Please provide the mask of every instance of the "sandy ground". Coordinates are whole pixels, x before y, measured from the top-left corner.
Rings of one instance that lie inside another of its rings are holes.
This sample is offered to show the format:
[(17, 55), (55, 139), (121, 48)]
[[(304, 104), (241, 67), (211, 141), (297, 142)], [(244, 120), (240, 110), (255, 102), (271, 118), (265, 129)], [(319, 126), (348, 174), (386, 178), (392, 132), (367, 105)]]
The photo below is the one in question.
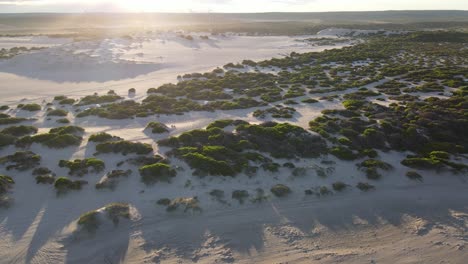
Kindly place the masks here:
[(132, 87), (144, 93), (149, 88), (158, 86), (164, 83), (175, 82), (178, 75), (196, 72), (206, 72), (230, 62), (241, 62), (245, 59), (260, 60), (283, 56), (292, 52), (321, 51), (325, 49), (338, 48), (342, 46), (312, 46), (304, 42), (297, 41), (311, 36), (294, 37), (276, 36), (262, 37), (230, 35), (209, 36), (208, 40), (195, 36), (193, 41), (186, 40), (175, 33), (140, 35), (134, 36), (132, 40), (119, 38), (68, 43), (24, 55), (17, 56), (10, 60), (0, 61), (0, 82), (3, 87), (0, 91), (0, 104), (14, 104), (23, 99), (27, 101), (39, 101), (54, 95), (63, 94), (73, 96), (89, 95), (95, 92), (104, 92), (110, 89), (124, 93)]
[[(465, 263), (468, 258), (468, 187), (466, 175), (455, 175), (445, 172), (418, 171), (424, 176), (424, 182), (412, 182), (404, 176), (407, 170), (398, 163), (407, 153), (379, 153), (381, 159), (393, 165), (394, 169), (383, 173), (383, 179), (373, 183), (377, 190), (364, 193), (355, 188), (324, 197), (304, 196), (304, 190), (342, 181), (352, 186), (361, 181), (367, 181), (363, 172), (358, 170), (354, 162), (339, 161), (333, 157), (296, 160), (296, 165), (308, 168), (304, 177), (293, 177), (290, 170), (282, 167), (278, 173), (261, 172), (254, 176), (194, 178), (185, 163), (174, 159), (172, 164), (182, 168), (172, 183), (161, 183), (148, 188), (140, 182), (136, 167), (126, 164), (121, 169), (133, 169), (133, 175), (121, 180), (114, 191), (96, 191), (93, 185), (103, 177), (104, 173), (86, 175), (84, 179), (91, 183), (82, 190), (57, 197), (52, 186), (36, 184), (30, 172), (14, 172), (16, 184), (11, 194), (15, 204), (7, 210), (0, 210), (0, 263), (295, 263)], [(137, 88), (137, 98), (142, 98), (148, 88), (163, 82), (174, 81), (177, 75), (186, 72), (201, 71), (244, 59), (259, 59), (294, 50), (303, 51), (312, 49), (285, 37), (267, 37), (218, 36), (215, 47), (201, 41), (195, 47), (174, 35), (154, 36), (136, 36), (137, 42), (124, 40), (104, 40), (98, 43), (77, 43), (65, 44), (0, 63), (1, 102), (17, 105), (17, 98), (25, 98), (38, 103), (57, 94), (82, 95), (112, 88), (124, 96), (130, 84)], [(154, 142), (164, 136), (176, 135), (189, 130), (205, 127), (215, 119), (241, 119), (256, 123), (273, 119), (260, 120), (252, 116), (253, 109), (242, 110), (190, 113), (180, 116), (157, 116), (121, 121), (92, 117), (79, 119), (69, 116), (73, 123), (86, 129), (85, 139), (92, 133), (105, 132), (130, 140), (152, 143), (155, 151), (163, 156), (167, 149), (160, 149)], [(76, 239), (76, 220), (82, 213), (99, 208), (111, 202), (128, 202), (134, 207), (133, 219), (116, 226), (103, 226), (92, 238)], [(41, 165), (51, 169), (60, 176), (68, 174), (66, 170), (58, 167), (58, 160), (93, 156), (95, 145), (84, 140), (80, 147), (53, 151), (35, 144), (30, 150), (42, 155)], [(283, 200), (270, 196), (261, 203), (245, 202), (242, 206), (230, 197), (232, 190), (243, 189), (253, 194), (258, 187), (267, 191), (277, 183), (287, 184), (294, 192)], [(156, 203), (157, 199), (198, 196), (203, 212), (194, 214), (168, 213)], [(274, 121), (289, 122), (305, 127), (324, 109), (336, 109), (342, 107), (339, 102), (322, 101), (311, 105), (299, 104), (294, 119)], [(125, 71), (114, 80), (95, 80), (105, 73), (123, 65), (161, 65), (165, 66), (143, 75), (139, 67), (134, 77)], [(11, 115), (37, 118), (29, 122), (44, 132), (57, 125), (54, 120), (46, 120), (45, 112), (31, 113), (9, 109)], [(147, 123), (154, 120), (175, 126), (168, 135), (158, 136), (143, 130)], [(76, 60), (91, 65), (99, 61), (103, 70), (82, 77), (83, 71), (74, 72)], [(119, 162), (132, 157), (117, 155), (99, 155), (110, 171)], [(214, 189), (223, 189), (226, 194), (226, 203), (220, 203), (207, 194)], [(9, 147), (0, 150), (0, 156), (13, 153), (16, 149)], [(317, 168), (326, 169), (327, 177), (318, 177)], [(60, 60), (71, 68), (60, 69)], [(48, 57), (52, 63), (39, 67)], [(331, 165), (322, 165), (323, 160), (335, 162)], [(0, 174), (12, 174), (1, 167)], [(287, 160), (275, 160), (282, 164)]]

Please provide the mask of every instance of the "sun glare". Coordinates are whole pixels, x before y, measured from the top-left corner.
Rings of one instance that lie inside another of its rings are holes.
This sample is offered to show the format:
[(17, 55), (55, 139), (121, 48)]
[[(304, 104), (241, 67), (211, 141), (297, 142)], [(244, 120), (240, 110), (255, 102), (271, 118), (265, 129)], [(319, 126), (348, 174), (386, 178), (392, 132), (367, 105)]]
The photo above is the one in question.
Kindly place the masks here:
[(119, 7), (129, 12), (169, 12), (178, 10), (182, 6), (184, 1), (178, 1), (175, 3), (170, 1), (140, 0), (118, 0)]

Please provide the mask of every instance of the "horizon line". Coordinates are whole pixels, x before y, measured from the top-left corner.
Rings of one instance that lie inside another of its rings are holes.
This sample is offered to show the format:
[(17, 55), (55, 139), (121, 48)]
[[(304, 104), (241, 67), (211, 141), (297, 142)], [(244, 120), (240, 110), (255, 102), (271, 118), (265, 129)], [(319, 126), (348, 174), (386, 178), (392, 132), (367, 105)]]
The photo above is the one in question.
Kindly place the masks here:
[(208, 12), (204, 11), (200, 12), (160, 12), (156, 11), (148, 12), (142, 11), (138, 12), (110, 11), (93, 11), (71, 12), (56, 12), (52, 11), (48, 12), (1, 12), (0, 10), (0, 15), (9, 14), (308, 14), (331, 13), (352, 13), (393, 12), (435, 12), (439, 11), (460, 12), (468, 12), (468, 10), (456, 9), (395, 9), (390, 9), (388, 10), (367, 10), (345, 11), (305, 11), (307, 12), (299, 11), (295, 11), (283, 12), (277, 11), (255, 12)]

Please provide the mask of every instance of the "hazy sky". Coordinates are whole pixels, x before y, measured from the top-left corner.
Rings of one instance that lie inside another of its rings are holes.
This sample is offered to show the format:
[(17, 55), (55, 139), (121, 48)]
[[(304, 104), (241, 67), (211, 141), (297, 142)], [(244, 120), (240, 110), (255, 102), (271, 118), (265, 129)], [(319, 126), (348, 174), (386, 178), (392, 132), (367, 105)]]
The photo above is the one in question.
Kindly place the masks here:
[(87, 12), (120, 11), (143, 12), (308, 12), (331, 11), (357, 11), (382, 10), (468, 10), (468, 0), (111, 0), (10, 0), (0, 0), (0, 12), (6, 13), (11, 12)]

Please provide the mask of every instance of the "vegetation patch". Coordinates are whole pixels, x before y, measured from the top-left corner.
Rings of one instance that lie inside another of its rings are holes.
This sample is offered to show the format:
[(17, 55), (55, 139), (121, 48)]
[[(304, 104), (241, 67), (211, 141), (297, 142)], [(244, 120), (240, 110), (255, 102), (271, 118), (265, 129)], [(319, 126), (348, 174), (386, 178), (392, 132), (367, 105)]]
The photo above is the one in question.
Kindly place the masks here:
[(189, 212), (193, 213), (196, 212), (202, 212), (202, 208), (200, 207), (198, 198), (196, 197), (181, 197), (171, 200), (170, 202), (167, 206), (166, 209), (167, 212), (171, 212), (175, 211), (180, 208), (182, 209), (184, 213)]
[(132, 170), (123, 171), (125, 170), (113, 170), (105, 175), (95, 186), (96, 189), (107, 189), (114, 190), (117, 185), (119, 180), (118, 179), (122, 177), (127, 177), (132, 174)]
[(82, 159), (77, 159), (69, 161), (67, 160), (60, 160), (59, 163), (59, 167), (63, 168), (64, 167), (68, 168), (69, 170), (69, 175), (77, 176), (81, 177), (87, 174), (92, 173), (98, 173), (104, 170), (105, 168), (105, 163), (101, 160), (94, 158), (88, 158), (81, 160)]
[(103, 132), (95, 134), (94, 134), (90, 136), (88, 140), (91, 142), (97, 142), (99, 143), (113, 141), (122, 141), (123, 139), (119, 137), (111, 135), (107, 133)]
[(154, 163), (156, 164), (147, 165), (140, 168), (139, 169), (139, 170), (141, 177), (142, 182), (148, 185), (151, 185), (161, 181), (164, 182), (170, 182), (171, 178), (176, 177), (177, 173), (170, 165), (163, 163)]
[(356, 187), (362, 191), (367, 191), (375, 189), (375, 186), (372, 185), (368, 183), (359, 182), (356, 186)]
[(84, 129), (80, 127), (74, 126), (63, 126), (65, 127), (52, 128), (48, 133), (31, 136), (26, 136), (19, 139), (15, 144), (20, 147), (25, 147), (29, 146), (33, 143), (38, 143), (46, 146), (50, 148), (64, 148), (72, 146), (80, 146), (82, 139), (82, 134), (84, 133)]
[(278, 107), (269, 108), (264, 110), (260, 110), (260, 109), (253, 112), (253, 116), (259, 118), (265, 118), (269, 115), (274, 118), (286, 118), (284, 119), (292, 118), (296, 111), (294, 108), (290, 107), (276, 106)]
[[(250, 171), (255, 164), (260, 164), (264, 169), (277, 171), (280, 165), (274, 163), (268, 158), (256, 151), (268, 153), (273, 156), (279, 158), (316, 157), (326, 150), (326, 143), (319, 137), (311, 134), (299, 127), (288, 124), (282, 124), (270, 122), (259, 125), (250, 125), (242, 120), (234, 132), (226, 132), (216, 125), (209, 125), (206, 130), (195, 130), (184, 133), (178, 137), (173, 137), (157, 142), (163, 146), (169, 146), (174, 149), (167, 154), (176, 156), (184, 160), (194, 169), (196, 175), (213, 175), (234, 176), (243, 171)], [(223, 121), (220, 126), (226, 126), (229, 122)]]
[(422, 175), (415, 171), (409, 171), (406, 173), (406, 177), (407, 177), (411, 180), (419, 181), (423, 181), (423, 179)]
[(60, 177), (55, 180), (54, 184), (54, 188), (56, 189), (58, 195), (64, 194), (71, 190), (81, 190), (83, 185), (87, 184), (89, 182), (80, 180), (74, 181), (69, 179), (65, 177)]
[(32, 126), (21, 125), (19, 126), (11, 126), (3, 129), (0, 133), (6, 135), (14, 136), (15, 137), (19, 137), (34, 134), (36, 134), (38, 130), (36, 127)]
[(0, 164), (5, 165), (7, 170), (15, 169), (21, 171), (23, 171), (31, 169), (39, 165), (41, 160), (41, 156), (34, 153), (35, 152), (27, 151), (18, 151), (11, 155), (8, 155), (0, 158)]
[(269, 190), (274, 194), (274, 195), (278, 197), (282, 197), (286, 196), (291, 193), (291, 189), (287, 186), (282, 184), (278, 184), (274, 186)]
[(232, 193), (232, 199), (238, 200), (240, 204), (243, 204), (246, 199), (250, 196), (248, 192), (249, 191), (243, 190), (234, 190)]
[(333, 191), (334, 190), (339, 192), (344, 190), (350, 185), (348, 185), (344, 183), (339, 181), (332, 184)]
[(123, 98), (115, 94), (109, 94), (100, 96), (96, 94), (94, 95), (86, 96), (83, 98), (82, 98), (78, 104), (78, 105), (82, 106), (86, 105), (97, 104), (110, 103), (123, 99)]
[(150, 129), (153, 134), (160, 134), (169, 132), (169, 128), (164, 124), (159, 122), (150, 122), (149, 124), (148, 122), (146, 129)]
[(22, 110), (33, 112), (39, 111), (43, 108), (38, 104), (24, 104), (26, 105), (21, 104), (17, 106), (19, 107), (18, 108)]

